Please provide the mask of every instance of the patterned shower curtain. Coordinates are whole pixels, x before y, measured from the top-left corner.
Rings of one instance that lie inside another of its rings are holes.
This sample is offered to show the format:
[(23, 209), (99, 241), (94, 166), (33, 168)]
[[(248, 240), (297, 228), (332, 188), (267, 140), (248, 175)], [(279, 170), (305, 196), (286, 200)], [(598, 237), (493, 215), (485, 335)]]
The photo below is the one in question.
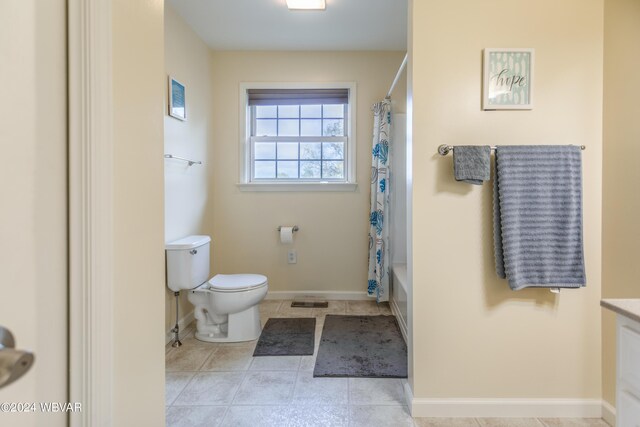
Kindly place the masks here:
[(375, 104), (372, 108), (374, 115), (373, 143), (372, 156), (371, 181), (370, 227), (369, 236), (369, 251), (368, 292), (369, 296), (375, 296), (378, 302), (389, 301), (389, 270), (388, 265), (389, 259), (389, 226), (388, 222), (389, 190), (389, 167), (390, 163), (389, 150), (391, 119), (391, 103), (389, 99)]

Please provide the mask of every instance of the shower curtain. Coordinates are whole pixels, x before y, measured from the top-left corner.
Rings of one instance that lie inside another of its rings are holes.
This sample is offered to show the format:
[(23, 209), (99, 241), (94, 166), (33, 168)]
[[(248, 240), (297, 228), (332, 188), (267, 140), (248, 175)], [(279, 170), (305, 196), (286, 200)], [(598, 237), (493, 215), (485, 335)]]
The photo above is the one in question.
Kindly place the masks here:
[(387, 264), (390, 259), (388, 242), (389, 238), (388, 210), (389, 202), (389, 149), (391, 118), (391, 103), (388, 98), (383, 101), (375, 104), (372, 108), (374, 115), (373, 144), (372, 154), (370, 219), (369, 244), (368, 296), (376, 296), (376, 302), (389, 301), (389, 273)]

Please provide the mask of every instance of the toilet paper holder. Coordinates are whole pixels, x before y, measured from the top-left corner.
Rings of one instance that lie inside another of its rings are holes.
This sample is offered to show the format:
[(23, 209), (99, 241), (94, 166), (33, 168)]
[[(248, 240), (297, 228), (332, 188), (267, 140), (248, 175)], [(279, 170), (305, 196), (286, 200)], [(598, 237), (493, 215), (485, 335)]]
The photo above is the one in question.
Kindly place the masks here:
[[(295, 227), (294, 225), (292, 231), (295, 232), (299, 231), (299, 227), (296, 225)], [(277, 231), (281, 231), (282, 226), (278, 226), (277, 229)]]

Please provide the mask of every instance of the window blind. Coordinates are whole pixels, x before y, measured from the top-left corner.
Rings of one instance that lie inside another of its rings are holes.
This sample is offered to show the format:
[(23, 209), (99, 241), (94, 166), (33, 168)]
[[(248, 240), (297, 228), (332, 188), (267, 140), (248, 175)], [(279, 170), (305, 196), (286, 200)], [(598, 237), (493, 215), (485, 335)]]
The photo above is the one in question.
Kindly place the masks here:
[(249, 106), (260, 105), (299, 105), (322, 104), (347, 104), (349, 100), (349, 89), (247, 89), (248, 99)]

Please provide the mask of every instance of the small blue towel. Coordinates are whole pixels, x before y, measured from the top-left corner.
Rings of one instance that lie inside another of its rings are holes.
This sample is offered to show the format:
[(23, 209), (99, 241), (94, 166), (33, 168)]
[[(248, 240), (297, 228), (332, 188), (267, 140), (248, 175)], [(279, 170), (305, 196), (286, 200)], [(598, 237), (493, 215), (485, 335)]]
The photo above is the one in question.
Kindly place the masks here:
[(579, 146), (501, 146), (496, 149), (496, 167), (494, 185), (494, 238), (497, 275), (508, 279), (511, 289), (516, 290), (528, 287), (578, 288), (586, 285), (583, 249), (582, 188), (581, 154)]

